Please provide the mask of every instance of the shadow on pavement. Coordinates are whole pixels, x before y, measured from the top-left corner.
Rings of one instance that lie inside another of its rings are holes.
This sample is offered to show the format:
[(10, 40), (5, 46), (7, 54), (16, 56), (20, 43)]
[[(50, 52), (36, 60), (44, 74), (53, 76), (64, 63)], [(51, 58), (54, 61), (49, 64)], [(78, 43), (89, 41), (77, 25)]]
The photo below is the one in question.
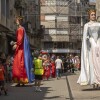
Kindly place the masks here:
[(60, 98), (60, 96), (56, 96), (52, 97), (54, 96), (50, 97), (46, 97), (46, 94), (50, 93), (54, 90), (50, 90), (51, 87), (41, 87), (42, 91), (43, 92), (35, 92), (33, 93), (34, 99), (35, 100), (45, 100), (57, 98)]
[(44, 97), (44, 99), (42, 100), (44, 100), (47, 99), (45, 100), (51, 99), (52, 100), (53, 99), (54, 100), (58, 98), (62, 98), (59, 96), (55, 96), (51, 97)]
[(100, 91), (100, 88), (96, 89), (98, 88), (92, 89), (94, 88), (90, 88), (88, 89), (84, 89), (81, 91)]
[(34, 86), (32, 87), (29, 86), (27, 87), (22, 88), (24, 87), (13, 87), (9, 86), (8, 89), (8, 95), (7, 96), (3, 95), (0, 96), (0, 100), (41, 100), (48, 99), (52, 98), (50, 99), (55, 98), (59, 98), (59, 95), (58, 97), (54, 96), (56, 97), (46, 97), (46, 94), (52, 92), (53, 90), (48, 89), (51, 87), (41, 87), (42, 92), (35, 92), (35, 87)]

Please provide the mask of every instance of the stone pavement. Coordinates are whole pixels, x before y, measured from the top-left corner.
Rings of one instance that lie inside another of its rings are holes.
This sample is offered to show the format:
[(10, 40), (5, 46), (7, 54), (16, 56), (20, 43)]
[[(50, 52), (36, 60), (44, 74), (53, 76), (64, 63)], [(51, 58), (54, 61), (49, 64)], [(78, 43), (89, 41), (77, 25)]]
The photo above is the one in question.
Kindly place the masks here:
[(93, 89), (93, 88), (92, 84), (91, 86), (89, 85), (85, 86), (81, 86), (78, 84), (77, 83), (78, 77), (79, 79), (79, 73), (81, 72), (74, 72), (77, 73), (73, 75), (69, 74), (71, 75), (67, 75), (68, 83), (69, 81), (69, 86), (67, 86), (71, 88), (69, 89), (68, 87), (68, 91), (70, 91), (69, 94), (70, 100), (100, 100), (100, 88), (98, 89)]
[[(49, 81), (43, 81), (43, 86), (41, 86), (47, 88), (47, 90), (44, 96), (44, 99), (42, 100), (51, 100), (49, 99), (54, 100), (64, 100), (69, 99), (68, 88), (66, 82), (66, 76), (62, 76), (59, 80), (55, 79), (57, 78), (49, 79)], [(44, 88), (42, 88), (43, 90), (44, 92)]]
[(77, 84), (77, 80), (79, 76), (79, 72), (75, 72), (75, 74), (73, 74), (67, 73), (62, 76), (61, 79), (57, 80), (56, 78), (52, 78), (48, 80), (45, 80), (43, 81), (41, 86), (42, 92), (35, 92), (35, 87), (32, 85), (24, 87), (13, 87), (9, 85), (11, 84), (8, 84), (8, 96), (1, 95), (0, 98), (0, 100), (100, 100), (100, 89), (96, 90), (98, 89), (93, 89), (92, 86), (81, 86)]

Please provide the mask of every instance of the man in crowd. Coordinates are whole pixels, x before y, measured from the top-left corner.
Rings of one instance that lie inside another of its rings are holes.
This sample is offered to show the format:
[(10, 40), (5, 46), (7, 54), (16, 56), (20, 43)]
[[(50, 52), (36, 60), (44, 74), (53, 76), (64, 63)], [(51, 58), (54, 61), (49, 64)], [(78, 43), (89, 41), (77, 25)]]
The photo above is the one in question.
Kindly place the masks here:
[(56, 76), (58, 80), (61, 76), (61, 74), (63, 67), (63, 63), (61, 59), (60, 59), (58, 55), (56, 61), (55, 59), (56, 71)]

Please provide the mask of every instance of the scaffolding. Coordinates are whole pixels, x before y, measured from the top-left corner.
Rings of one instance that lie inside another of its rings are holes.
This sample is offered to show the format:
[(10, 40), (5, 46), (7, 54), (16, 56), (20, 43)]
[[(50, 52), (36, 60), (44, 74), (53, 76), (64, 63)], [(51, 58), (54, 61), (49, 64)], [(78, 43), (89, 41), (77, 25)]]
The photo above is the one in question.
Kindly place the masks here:
[[(45, 36), (47, 39), (46, 35), (48, 34), (51, 35), (55, 35), (55, 41), (59, 42), (61, 40), (58, 37), (59, 36), (64, 36), (67, 38), (62, 39), (62, 41), (71, 42), (75, 42), (73, 43), (80, 41), (81, 41), (82, 37), (83, 27), (85, 21), (86, 23), (87, 19), (87, 15), (86, 11), (89, 7), (88, 0), (41, 0), (41, 15), (43, 15), (44, 16), (44, 21), (43, 19), (42, 24), (44, 24), (46, 29), (46, 33)], [(49, 28), (50, 30), (52, 29), (52, 31), (50, 31), (50, 34), (49, 32)], [(50, 16), (52, 16), (51, 18), (50, 20)], [(49, 20), (45, 20), (46, 18)]]
[[(41, 4), (42, 8), (41, 10), (41, 14), (45, 16), (46, 19), (49, 15), (49, 18), (45, 21), (45, 23), (47, 26), (45, 27), (51, 29), (56, 29), (55, 35), (57, 33), (61, 33), (56, 31), (58, 30), (62, 30), (60, 29), (65, 30), (67, 31), (68, 29), (68, 7), (69, 1), (72, 1), (70, 0), (41, 0)], [(51, 16), (51, 19), (48, 19), (50, 18)], [(49, 25), (47, 25), (48, 24), (49, 22)]]
[(84, 23), (88, 22), (87, 21), (87, 9), (89, 9), (89, 1), (87, 0), (83, 1), (85, 0), (80, 0), (80, 2), (76, 2), (75, 0), (74, 1), (69, 7), (69, 13), (70, 11), (69, 15), (70, 17), (69, 18), (70, 20), (72, 16), (72, 18), (73, 22), (70, 21), (69, 26), (70, 24), (70, 33), (71, 37), (70, 40), (76, 39), (76, 40), (80, 41), (82, 39), (83, 27)]

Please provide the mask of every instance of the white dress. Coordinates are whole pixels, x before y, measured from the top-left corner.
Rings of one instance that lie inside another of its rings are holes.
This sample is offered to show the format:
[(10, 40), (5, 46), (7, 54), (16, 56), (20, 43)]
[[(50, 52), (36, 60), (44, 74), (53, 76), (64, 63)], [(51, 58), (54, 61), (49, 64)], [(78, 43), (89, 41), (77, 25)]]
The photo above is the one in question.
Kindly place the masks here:
[(81, 57), (81, 72), (79, 78), (77, 82), (78, 83), (81, 85), (96, 84), (94, 83), (99, 84), (100, 84), (100, 23), (93, 21), (89, 21), (91, 22), (86, 23), (84, 27), (83, 38), (82, 44)]

